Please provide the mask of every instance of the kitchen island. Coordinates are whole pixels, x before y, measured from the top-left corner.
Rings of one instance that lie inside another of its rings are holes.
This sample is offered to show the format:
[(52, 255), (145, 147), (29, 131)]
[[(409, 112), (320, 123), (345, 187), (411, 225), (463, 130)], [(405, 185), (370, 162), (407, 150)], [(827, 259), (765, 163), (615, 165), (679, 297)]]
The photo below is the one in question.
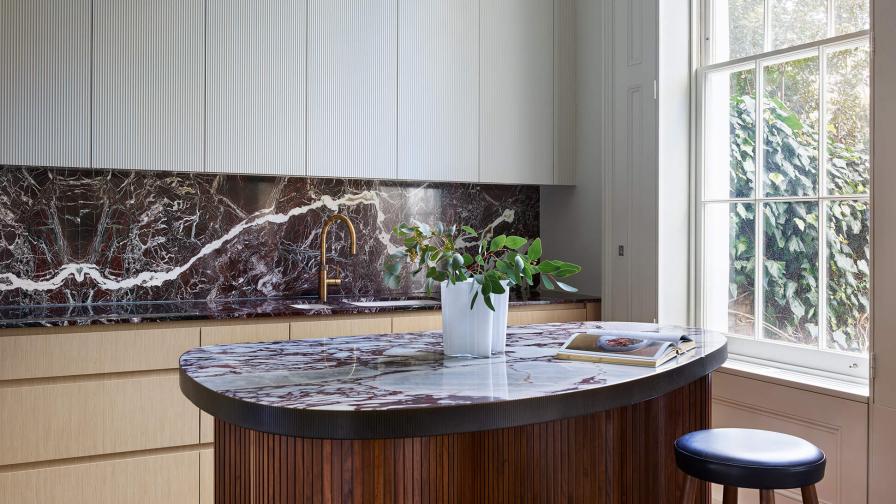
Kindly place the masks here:
[[(710, 373), (726, 360), (726, 340), (722, 334), (687, 328), (699, 348), (656, 369), (556, 360), (555, 351), (572, 333), (608, 324), (588, 322), (509, 327), (506, 353), (487, 359), (444, 358), (440, 332), (430, 332), (200, 347), (183, 354), (180, 363), (180, 388), (195, 405), (215, 417), (215, 502), (604, 502), (673, 502), (684, 480), (673, 464), (672, 441), (681, 434), (710, 426)], [(617, 328), (640, 328), (616, 323)]]

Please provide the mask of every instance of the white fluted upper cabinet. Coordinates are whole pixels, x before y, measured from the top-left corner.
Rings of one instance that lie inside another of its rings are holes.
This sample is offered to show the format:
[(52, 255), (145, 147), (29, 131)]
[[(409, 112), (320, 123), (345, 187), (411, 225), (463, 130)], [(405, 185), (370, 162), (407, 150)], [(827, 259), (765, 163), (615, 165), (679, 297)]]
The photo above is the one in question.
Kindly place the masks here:
[(89, 165), (90, 37), (90, 0), (1, 0), (0, 5), (0, 164), (85, 167)]
[(454, 181), (478, 181), (479, 107), (479, 0), (399, 0), (398, 61), (398, 179)]
[(199, 171), (203, 170), (203, 108), (204, 0), (94, 0), (94, 15), (93, 166), (100, 168)]
[(481, 0), (481, 76), (480, 173), (482, 182), (537, 184), (552, 184), (554, 180), (553, 165), (554, 122), (553, 69), (553, 0)]
[(305, 175), (305, 90), (306, 2), (291, 0), (216, 0), (207, 3), (206, 90), (206, 171), (215, 172)]
[(308, 27), (307, 154), (309, 175), (374, 178), (396, 178), (397, 124), (397, 0), (308, 0)]

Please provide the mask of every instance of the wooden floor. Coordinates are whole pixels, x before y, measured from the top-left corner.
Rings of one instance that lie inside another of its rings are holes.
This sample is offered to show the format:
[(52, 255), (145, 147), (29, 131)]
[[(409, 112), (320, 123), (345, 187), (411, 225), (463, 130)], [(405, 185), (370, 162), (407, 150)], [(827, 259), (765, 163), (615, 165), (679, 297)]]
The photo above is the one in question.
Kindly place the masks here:
[[(677, 502), (685, 478), (675, 467), (672, 444), (680, 434), (710, 426), (710, 382), (708, 377), (659, 397), (639, 404), (582, 417), (499, 430), (428, 437), (361, 441), (294, 438), (253, 431), (215, 420), (215, 501), (219, 503), (407, 503), (411, 502), (482, 503), (562, 502), (620, 504)], [(698, 502), (709, 503), (708, 485), (700, 485)]]

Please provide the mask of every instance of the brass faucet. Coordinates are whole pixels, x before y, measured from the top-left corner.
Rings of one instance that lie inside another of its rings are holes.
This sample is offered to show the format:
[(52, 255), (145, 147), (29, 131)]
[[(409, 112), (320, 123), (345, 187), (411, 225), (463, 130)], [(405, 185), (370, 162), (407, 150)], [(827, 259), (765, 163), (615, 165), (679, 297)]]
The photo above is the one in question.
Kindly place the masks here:
[(337, 221), (343, 221), (348, 228), (350, 239), (350, 251), (352, 255), (356, 255), (356, 235), (354, 227), (348, 217), (342, 214), (335, 214), (327, 219), (324, 223), (322, 228), (321, 235), (319, 286), (319, 297), (322, 302), (326, 302), (328, 294), (328, 286), (336, 286), (341, 285), (341, 278), (330, 278), (328, 272), (328, 266), (326, 261), (327, 239), (327, 233), (331, 225)]

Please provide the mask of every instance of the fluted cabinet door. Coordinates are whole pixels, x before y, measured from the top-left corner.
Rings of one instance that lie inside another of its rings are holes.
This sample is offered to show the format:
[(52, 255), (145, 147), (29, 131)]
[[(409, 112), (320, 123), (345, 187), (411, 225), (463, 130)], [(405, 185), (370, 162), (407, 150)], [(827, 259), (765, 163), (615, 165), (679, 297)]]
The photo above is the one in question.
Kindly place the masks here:
[(398, 179), (458, 181), (478, 181), (479, 109), (479, 0), (399, 0), (398, 51)]
[(537, 184), (553, 184), (553, 142), (554, 136), (553, 53), (553, 0), (481, 0), (481, 137), (480, 170), (482, 182)]
[(93, 154), (95, 167), (159, 170), (198, 171), (203, 170), (203, 108), (204, 0), (94, 0), (94, 27)]
[(206, 171), (215, 172), (305, 175), (305, 86), (306, 2), (290, 0), (214, 0), (207, 5), (207, 46)]
[(90, 34), (90, 0), (0, 0), (0, 164), (64, 166), (89, 166)]
[(397, 16), (397, 0), (308, 0), (308, 140), (308, 174), (318, 176), (381, 178), (395, 178), (396, 174)]
[(554, 90), (554, 108), (553, 183), (560, 185), (575, 185), (577, 156), (577, 80), (576, 9), (577, 0), (554, 0)]

